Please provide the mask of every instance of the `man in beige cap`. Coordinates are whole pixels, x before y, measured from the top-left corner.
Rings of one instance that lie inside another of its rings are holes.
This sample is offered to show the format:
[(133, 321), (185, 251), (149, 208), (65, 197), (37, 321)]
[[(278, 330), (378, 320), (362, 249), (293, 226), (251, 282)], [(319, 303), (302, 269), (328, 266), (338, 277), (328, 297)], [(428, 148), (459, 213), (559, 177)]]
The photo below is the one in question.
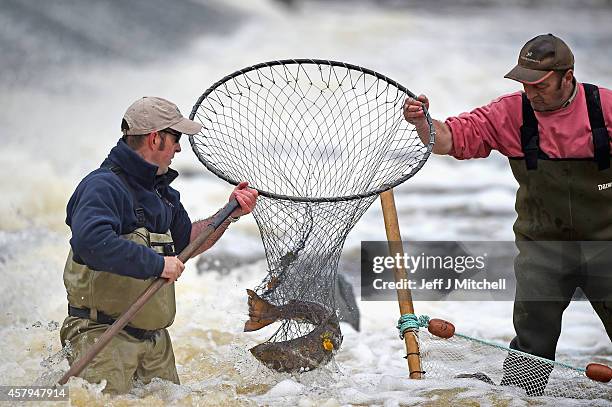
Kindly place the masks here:
[[(501, 96), (487, 105), (444, 121), (434, 120), (436, 135), (434, 153), (450, 155), (458, 159), (487, 157), (493, 149), (509, 158), (510, 166), (519, 185), (516, 197), (517, 220), (514, 225), (515, 238), (519, 253), (515, 261), (516, 289), (513, 319), (516, 335), (509, 346), (514, 349), (554, 360), (557, 342), (561, 331), (562, 314), (569, 304), (576, 289), (580, 287), (603, 323), (608, 335), (612, 340), (612, 278), (609, 261), (602, 254), (603, 241), (612, 241), (612, 171), (610, 167), (610, 135), (612, 131), (612, 90), (577, 82), (574, 76), (574, 55), (565, 42), (552, 34), (538, 35), (526, 43), (520, 51), (517, 65), (504, 77), (520, 82), (524, 91)], [(504, 364), (506, 374), (502, 383), (523, 386), (531, 396), (543, 393), (550, 366), (542, 369), (545, 375), (530, 377), (528, 363), (510, 358)], [(421, 95), (416, 99), (406, 99), (404, 110), (405, 119), (414, 125), (424, 143), (429, 141), (428, 126), (423, 113), (423, 104), (429, 109), (427, 96)], [(513, 369), (524, 373), (507, 374)]]
[[(192, 223), (180, 200), (179, 193), (169, 185), (179, 174), (169, 167), (175, 154), (181, 151), (179, 141), (182, 134), (196, 134), (203, 128), (200, 124), (183, 117), (176, 105), (162, 98), (144, 97), (132, 104), (125, 113), (121, 127), (123, 135), (101, 166), (85, 177), (77, 187), (68, 204), (66, 222), (72, 231), (71, 248), (64, 271), (64, 281), (68, 296), (68, 314), (59, 334), (63, 346), (70, 344), (70, 363), (80, 359), (105, 331), (157, 277), (167, 278), (169, 283), (157, 292), (132, 320), (92, 361), (79, 376), (94, 384), (106, 380), (105, 393), (124, 393), (130, 390), (135, 379), (147, 384), (155, 377), (179, 383), (171, 341), (166, 328), (172, 324), (175, 314), (175, 300), (174, 283), (184, 270), (184, 265), (176, 256), (210, 223), (210, 219)], [(199, 249), (196, 254), (207, 250), (219, 239), (230, 223), (253, 210), (258, 194), (243, 181), (232, 192), (230, 199), (235, 197), (240, 206)]]

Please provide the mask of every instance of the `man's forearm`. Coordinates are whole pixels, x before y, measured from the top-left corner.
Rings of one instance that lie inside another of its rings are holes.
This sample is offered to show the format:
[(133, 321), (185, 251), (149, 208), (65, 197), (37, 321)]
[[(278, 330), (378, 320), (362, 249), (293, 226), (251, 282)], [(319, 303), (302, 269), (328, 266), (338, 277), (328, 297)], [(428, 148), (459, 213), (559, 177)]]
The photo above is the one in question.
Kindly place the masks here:
[[(195, 256), (207, 250), (214, 245), (227, 229), (230, 223), (230, 220), (225, 220), (208, 238), (195, 252), (193, 256)], [(190, 242), (194, 240), (200, 233), (204, 229), (211, 224), (211, 222), (214, 217), (215, 216), (202, 220), (197, 221), (192, 223), (192, 228), (190, 238)]]
[[(452, 148), (452, 135), (450, 129), (446, 123), (433, 119), (434, 128), (436, 133), (433, 151), (436, 154), (444, 155), (449, 153)], [(429, 127), (425, 121), (416, 126), (417, 133), (424, 144), (428, 144), (430, 140)]]

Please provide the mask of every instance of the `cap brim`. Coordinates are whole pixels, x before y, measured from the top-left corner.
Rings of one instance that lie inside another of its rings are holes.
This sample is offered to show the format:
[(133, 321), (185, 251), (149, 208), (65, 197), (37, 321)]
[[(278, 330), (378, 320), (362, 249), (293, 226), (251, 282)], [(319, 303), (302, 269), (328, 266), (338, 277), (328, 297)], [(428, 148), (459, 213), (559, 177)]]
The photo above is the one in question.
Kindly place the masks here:
[(517, 65), (511, 71), (507, 73), (504, 77), (510, 79), (526, 84), (533, 85), (537, 84), (543, 81), (555, 72), (551, 70), (550, 71), (534, 70), (525, 68)]
[(193, 121), (183, 117), (180, 121), (173, 125), (168, 127), (172, 129), (187, 135), (193, 135), (199, 132), (202, 128), (202, 124)]

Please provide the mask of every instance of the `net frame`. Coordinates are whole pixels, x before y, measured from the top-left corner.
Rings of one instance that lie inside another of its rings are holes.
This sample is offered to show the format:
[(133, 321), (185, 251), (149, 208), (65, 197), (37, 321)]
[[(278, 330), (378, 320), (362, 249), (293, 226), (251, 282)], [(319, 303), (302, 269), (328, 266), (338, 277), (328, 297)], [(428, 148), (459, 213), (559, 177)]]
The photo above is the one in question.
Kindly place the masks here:
[[(372, 76), (393, 86), (411, 98), (418, 97), (405, 87), (394, 80), (373, 70), (356, 65), (332, 60), (299, 58), (297, 59), (287, 59), (264, 62), (241, 69), (220, 79), (212, 85), (198, 98), (189, 115), (190, 120), (194, 120), (203, 101), (220, 86), (232, 80), (249, 72), (276, 66), (299, 64), (327, 65), (331, 67), (340, 67)], [(362, 193), (343, 196), (315, 197), (304, 197), (281, 194), (257, 188), (260, 195), (270, 198), (300, 202), (339, 202), (365, 198), (380, 194), (399, 185), (416, 174), (423, 166), (432, 152), (435, 141), (435, 131), (432, 120), (424, 104), (423, 111), (429, 127), (429, 143), (425, 144), (426, 150), (420, 162), (408, 173), (388, 184), (382, 185), (378, 188)], [(195, 135), (190, 135), (189, 140), (193, 150), (200, 162), (211, 172), (232, 185), (237, 185), (240, 181), (227, 176), (223, 171), (205, 159), (197, 150)]]

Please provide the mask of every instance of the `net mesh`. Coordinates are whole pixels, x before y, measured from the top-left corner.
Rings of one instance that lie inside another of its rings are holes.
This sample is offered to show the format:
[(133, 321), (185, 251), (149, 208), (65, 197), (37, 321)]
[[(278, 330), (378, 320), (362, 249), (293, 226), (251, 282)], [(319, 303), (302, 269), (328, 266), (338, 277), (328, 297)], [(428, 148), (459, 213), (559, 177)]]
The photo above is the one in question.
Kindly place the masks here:
[(425, 377), (448, 379), (454, 378), (477, 379), (492, 385), (506, 386), (505, 391), (515, 391), (517, 395), (559, 397), (578, 399), (595, 399), (612, 400), (612, 390), (609, 385), (591, 380), (585, 374), (584, 370), (510, 349), (506, 347), (461, 334), (456, 334), (448, 339), (442, 339), (427, 332), (419, 331), (418, 337)]
[[(333, 325), (337, 324), (334, 291), (338, 261), (347, 234), (375, 199), (378, 193), (393, 187), (414, 175), (429, 156), (433, 142), (433, 129), (430, 143), (424, 146), (413, 127), (402, 118), (402, 109), (405, 98), (414, 95), (395, 82), (375, 72), (349, 64), (317, 60), (291, 60), (266, 63), (244, 69), (222, 79), (205, 92), (194, 107), (191, 117), (203, 124), (202, 132), (190, 138), (194, 152), (205, 165), (218, 176), (234, 184), (244, 180), (259, 191), (261, 196), (253, 213), (260, 230), (268, 264), (268, 274), (255, 290), (259, 297), (273, 306), (285, 307), (274, 316), (282, 322), (267, 344), (282, 343), (283, 347), (274, 350), (285, 359), (269, 365), (278, 370), (292, 371), (302, 368), (313, 368), (330, 360), (330, 348), (320, 339), (321, 356), (301, 339), (317, 328), (312, 318), (297, 315), (288, 305), (294, 300), (318, 304), (330, 313)], [(331, 327), (332, 334), (324, 332), (319, 336), (331, 335), (334, 352), (341, 342), (340, 330)], [(296, 362), (300, 357), (315, 363)]]

